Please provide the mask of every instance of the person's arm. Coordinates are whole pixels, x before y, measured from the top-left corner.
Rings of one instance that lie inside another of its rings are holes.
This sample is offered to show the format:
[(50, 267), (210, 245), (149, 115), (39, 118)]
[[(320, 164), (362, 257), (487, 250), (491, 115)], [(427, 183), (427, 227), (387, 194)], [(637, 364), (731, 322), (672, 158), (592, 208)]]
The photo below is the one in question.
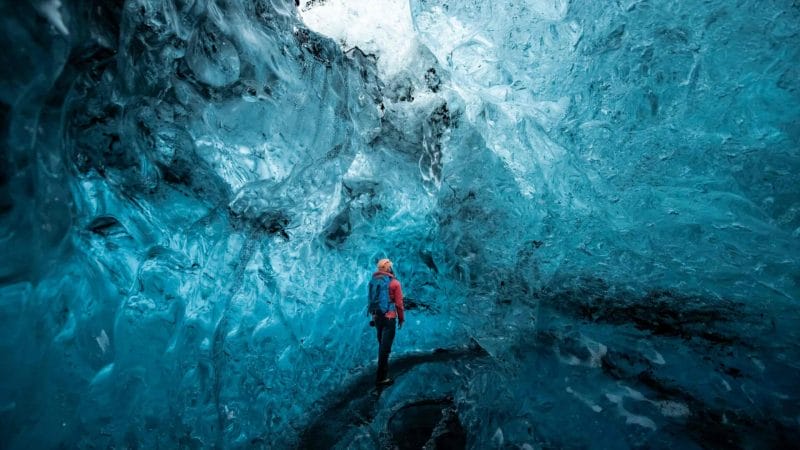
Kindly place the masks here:
[(398, 280), (394, 279), (390, 284), (390, 295), (395, 304), (399, 323), (400, 327), (404, 322), (404, 310), (403, 297), (401, 285)]

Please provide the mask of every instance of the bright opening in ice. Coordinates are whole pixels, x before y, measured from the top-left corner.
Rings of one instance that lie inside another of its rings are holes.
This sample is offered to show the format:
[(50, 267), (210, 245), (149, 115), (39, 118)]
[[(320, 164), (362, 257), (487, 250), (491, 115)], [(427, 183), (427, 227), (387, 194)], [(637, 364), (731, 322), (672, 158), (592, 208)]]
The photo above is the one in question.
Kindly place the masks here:
[(409, 0), (301, 0), (299, 9), (302, 20), (310, 28), (333, 39), (345, 50), (356, 46), (366, 53), (375, 54), (378, 58), (378, 67), (384, 77), (391, 77), (404, 68), (413, 54), (417, 42), (413, 29)]

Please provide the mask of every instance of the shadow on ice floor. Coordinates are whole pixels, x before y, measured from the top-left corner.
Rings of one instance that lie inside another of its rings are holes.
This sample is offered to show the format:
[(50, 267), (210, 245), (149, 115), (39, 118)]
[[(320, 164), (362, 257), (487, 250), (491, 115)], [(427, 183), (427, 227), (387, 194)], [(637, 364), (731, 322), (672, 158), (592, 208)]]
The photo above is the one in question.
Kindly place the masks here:
[(643, 297), (611, 295), (608, 288), (600, 285), (582, 289), (547, 293), (539, 298), (538, 322), (509, 332), (509, 336), (477, 337), (465, 345), (423, 353), (394, 355), (391, 365), (396, 384), (380, 391), (372, 387), (374, 368), (370, 368), (318, 405), (319, 412), (302, 433), (300, 448), (782, 448), (789, 448), (800, 440), (800, 397), (798, 355), (792, 332), (793, 314), (769, 317), (737, 302), (679, 295), (669, 292), (652, 292)]

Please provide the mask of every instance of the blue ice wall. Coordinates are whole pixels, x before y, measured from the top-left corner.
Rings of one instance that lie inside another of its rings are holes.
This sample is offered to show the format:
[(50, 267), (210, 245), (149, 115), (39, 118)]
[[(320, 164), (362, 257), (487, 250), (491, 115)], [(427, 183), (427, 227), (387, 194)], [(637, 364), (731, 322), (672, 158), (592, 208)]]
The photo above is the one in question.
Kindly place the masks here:
[[(800, 422), (799, 314), (800, 272), (800, 9), (791, 1), (687, 2), (613, 1), (410, 1), (418, 48), (405, 70), (388, 78), (378, 71), (379, 55), (368, 55), (306, 29), (292, 0), (0, 1), (0, 140), (0, 368), (0, 446), (7, 448), (101, 447), (154, 448), (376, 448), (382, 445), (484, 448), (631, 448), (781, 447), (797, 441)], [(392, 257), (408, 298), (408, 324), (398, 334), (391, 367), (397, 383), (383, 392), (370, 391), (376, 348), (365, 314), (365, 281), (378, 258)]]

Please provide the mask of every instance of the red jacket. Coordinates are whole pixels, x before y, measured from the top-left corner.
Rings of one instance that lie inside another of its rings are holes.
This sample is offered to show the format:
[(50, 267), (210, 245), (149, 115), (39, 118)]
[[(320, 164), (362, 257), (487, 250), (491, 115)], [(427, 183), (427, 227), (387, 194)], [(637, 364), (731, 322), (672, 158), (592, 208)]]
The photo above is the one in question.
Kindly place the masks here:
[(389, 286), (389, 298), (395, 305), (397, 311), (388, 311), (385, 315), (386, 318), (393, 318), (397, 317), (400, 323), (404, 323), (404, 315), (403, 296), (400, 282), (395, 278), (393, 274), (386, 272), (378, 271), (373, 274), (373, 277), (382, 276), (387, 276), (392, 277)]

